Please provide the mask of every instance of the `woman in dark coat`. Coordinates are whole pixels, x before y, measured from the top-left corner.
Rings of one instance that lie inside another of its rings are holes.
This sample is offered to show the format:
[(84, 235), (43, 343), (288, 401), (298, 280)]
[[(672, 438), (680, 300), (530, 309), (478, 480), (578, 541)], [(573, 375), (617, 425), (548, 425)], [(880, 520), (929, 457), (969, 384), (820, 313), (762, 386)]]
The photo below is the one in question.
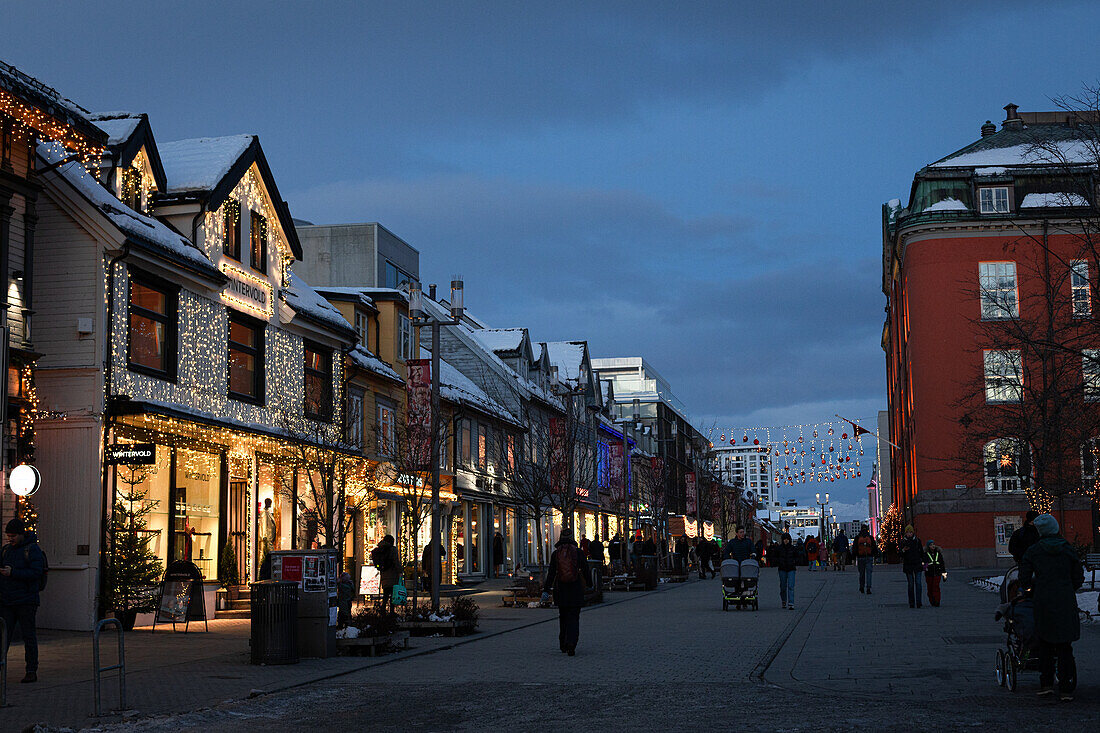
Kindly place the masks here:
[(1039, 642), (1040, 678), (1040, 695), (1052, 695), (1056, 657), (1060, 695), (1062, 700), (1071, 700), (1076, 683), (1076, 671), (1071, 644), (1080, 638), (1080, 624), (1075, 591), (1084, 583), (1083, 567), (1073, 547), (1060, 535), (1057, 520), (1049, 514), (1042, 514), (1033, 523), (1041, 538), (1025, 552), (1020, 564), (1019, 585), (1030, 593), (1033, 600), (1036, 630)]
[(494, 572), (497, 578), (503, 575), (503, 567), (505, 562), (504, 543), (503, 537), (500, 531), (496, 531), (493, 540), (493, 558)]
[[(559, 611), (559, 649), (570, 656), (574, 655), (579, 635), (579, 615), (585, 600), (584, 596), (587, 585), (587, 569), (584, 556), (575, 542), (571, 531), (563, 529), (549, 562), (544, 587), (544, 602), (552, 591), (554, 602)], [(563, 577), (563, 569), (572, 577), (568, 578)]]
[(799, 559), (799, 551), (791, 542), (791, 537), (789, 533), (784, 533), (781, 537), (781, 542), (771, 554), (775, 564), (778, 568), (778, 573), (782, 608), (794, 609), (793, 595), (794, 591), (796, 569)]

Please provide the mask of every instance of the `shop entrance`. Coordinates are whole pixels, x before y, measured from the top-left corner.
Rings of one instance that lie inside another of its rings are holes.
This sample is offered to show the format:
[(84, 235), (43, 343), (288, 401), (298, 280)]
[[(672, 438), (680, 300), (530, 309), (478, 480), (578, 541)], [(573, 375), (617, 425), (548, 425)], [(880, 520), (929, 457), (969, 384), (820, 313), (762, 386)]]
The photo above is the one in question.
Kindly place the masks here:
[(248, 540), (247, 525), (248, 521), (247, 482), (243, 480), (230, 480), (229, 485), (227, 539), (235, 553), (239, 579), (241, 584), (249, 583), (250, 575), (247, 560), (248, 556), (247, 549)]

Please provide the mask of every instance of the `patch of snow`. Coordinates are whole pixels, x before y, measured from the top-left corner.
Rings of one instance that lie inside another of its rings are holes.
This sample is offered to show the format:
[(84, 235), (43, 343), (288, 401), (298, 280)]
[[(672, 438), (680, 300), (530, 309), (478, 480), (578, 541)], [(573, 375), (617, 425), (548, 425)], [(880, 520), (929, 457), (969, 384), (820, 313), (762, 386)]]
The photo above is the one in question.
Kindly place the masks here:
[(560, 379), (575, 382), (579, 380), (584, 354), (583, 342), (545, 342), (545, 346), (550, 364), (558, 368), (558, 375)]
[(158, 149), (167, 179), (167, 194), (191, 191), (210, 191), (220, 182), (255, 139), (253, 135), (245, 134), (221, 137), (187, 139), (161, 144)]
[(1090, 621), (1096, 619), (1100, 614), (1100, 609), (1098, 609), (1098, 598), (1100, 598), (1100, 592), (1096, 591), (1087, 591), (1083, 592), (1078, 592), (1076, 598), (1079, 611), (1083, 612)]
[[(138, 213), (126, 206), (89, 174), (82, 165), (74, 161), (57, 167), (57, 172), (94, 206), (107, 216), (122, 232), (183, 258), (207, 270), (216, 270), (213, 263), (187, 239), (153, 217)], [(39, 155), (49, 164), (57, 163), (70, 153), (58, 143), (41, 143), (38, 148)]]
[(478, 329), (473, 331), (474, 335), (485, 347), (494, 352), (507, 351), (514, 351), (520, 348), (523, 341), (525, 329), (519, 328), (510, 328), (506, 329)]
[(141, 121), (141, 115), (129, 112), (109, 112), (93, 114), (90, 118), (96, 126), (108, 134), (108, 145), (113, 146), (124, 142), (129, 139)]
[(993, 167), (1027, 165), (1058, 164), (1063, 162), (1073, 164), (1096, 164), (1096, 157), (1084, 141), (1066, 140), (1057, 143), (1060, 159), (1054, 159), (1048, 151), (1040, 150), (1030, 144), (1021, 144), (1013, 146), (984, 149), (961, 154), (932, 164), (931, 168), (962, 167)]
[(999, 592), (1004, 579), (1004, 575), (984, 578), (976, 578), (972, 580), (971, 584), (980, 589), (990, 592)]
[(358, 628), (353, 626), (348, 626), (347, 628), (336, 630), (336, 639), (354, 639), (359, 638), (360, 632)]
[(379, 375), (385, 377), (404, 383), (404, 381), (400, 376), (390, 365), (383, 361), (378, 357), (372, 354), (359, 344), (349, 354), (351, 361), (361, 368)]
[(948, 197), (924, 209), (924, 212), (939, 211), (968, 211), (969, 209), (964, 203), (954, 198)]
[[(440, 392), (442, 397), (456, 404), (464, 404), (519, 426), (519, 420), (504, 407), (488, 396), (486, 392), (465, 375), (441, 358), (440, 363)], [(427, 348), (421, 347), (421, 358), (427, 359), (432, 356)]]
[(1088, 206), (1087, 201), (1081, 196), (1077, 194), (1067, 193), (1030, 193), (1025, 196), (1020, 206), (1021, 209), (1032, 208), (1073, 207)]
[(993, 167), (986, 167), (976, 168), (974, 171), (974, 175), (979, 176), (997, 176), (1006, 174), (1008, 168), (997, 166)]
[(304, 314), (327, 325), (332, 326), (339, 330), (347, 331), (352, 329), (351, 325), (334, 306), (322, 297), (298, 275), (291, 272), (289, 286), (283, 289), (283, 297), (287, 304), (297, 312)]

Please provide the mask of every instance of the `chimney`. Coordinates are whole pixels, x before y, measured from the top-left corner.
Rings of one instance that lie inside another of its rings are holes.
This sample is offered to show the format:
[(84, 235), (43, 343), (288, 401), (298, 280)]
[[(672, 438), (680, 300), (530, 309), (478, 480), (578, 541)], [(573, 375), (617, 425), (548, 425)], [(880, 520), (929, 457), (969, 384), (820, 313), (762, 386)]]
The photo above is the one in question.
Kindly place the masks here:
[(996, 125), (989, 120), (987, 120), (981, 127), (981, 137), (986, 137), (992, 135), (996, 133), (997, 129)]
[(1012, 103), (1009, 103), (1003, 108), (1006, 112), (1006, 116), (1005, 120), (1002, 124), (1002, 127), (1022, 127), (1023, 123), (1017, 114), (1018, 106)]
[(437, 288), (436, 284), (429, 284), (429, 298), (434, 301), (436, 300), (436, 288)]

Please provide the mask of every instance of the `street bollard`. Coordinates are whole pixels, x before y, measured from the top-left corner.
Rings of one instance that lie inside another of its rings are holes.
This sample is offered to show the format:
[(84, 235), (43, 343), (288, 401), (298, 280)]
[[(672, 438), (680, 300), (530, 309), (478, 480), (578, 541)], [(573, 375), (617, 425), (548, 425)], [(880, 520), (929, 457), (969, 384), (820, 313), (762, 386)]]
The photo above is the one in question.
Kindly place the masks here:
[[(93, 633), (94, 697), (94, 715), (98, 718), (101, 714), (101, 673), (106, 671), (119, 670), (119, 689), (120, 701), (119, 710), (125, 710), (125, 667), (124, 644), (124, 630), (120, 620), (115, 618), (109, 618), (98, 621)], [(100, 654), (99, 639), (101, 630), (106, 626), (111, 624), (116, 625), (118, 630), (118, 664), (106, 667), (100, 667)]]

